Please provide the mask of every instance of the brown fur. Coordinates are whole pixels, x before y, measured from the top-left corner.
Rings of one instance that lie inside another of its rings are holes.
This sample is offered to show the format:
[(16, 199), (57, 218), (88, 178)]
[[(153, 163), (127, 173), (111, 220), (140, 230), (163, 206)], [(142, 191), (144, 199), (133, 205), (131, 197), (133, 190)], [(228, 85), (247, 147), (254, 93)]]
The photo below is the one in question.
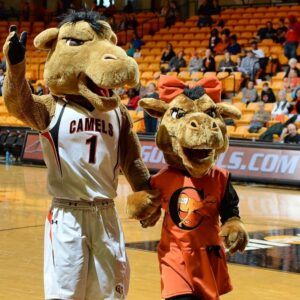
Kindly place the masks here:
[[(235, 107), (229, 104), (213, 102), (209, 96), (205, 94), (201, 98), (193, 100), (183, 94), (179, 94), (169, 103), (155, 99), (142, 99), (138, 104), (151, 115), (161, 119), (156, 138), (157, 147), (162, 151), (167, 164), (171, 166), (189, 173), (192, 177), (199, 178), (203, 177), (212, 167), (215, 163), (219, 155), (227, 150), (228, 146), (228, 138), (226, 130), (225, 118), (239, 119), (241, 115), (240, 111)], [(230, 218), (222, 227), (221, 236), (224, 236), (224, 241), (231, 253), (244, 250), (248, 240), (247, 234), (243, 224), (239, 218)], [(138, 196), (131, 195), (128, 200), (131, 209), (128, 211), (130, 216), (137, 219), (142, 220), (144, 227), (148, 226), (152, 226), (156, 223), (158, 214), (159, 207), (150, 217), (146, 218), (142, 215), (138, 214), (139, 210), (132, 201), (133, 198), (138, 206), (149, 201), (149, 197), (144, 193), (141, 201), (138, 201)], [(181, 204), (180, 208), (187, 213), (191, 213), (200, 208), (190, 198), (187, 204)], [(181, 118), (176, 118), (176, 110), (183, 114)]]
[[(8, 53), (10, 40), (14, 33), (10, 32), (3, 49), (7, 64), (7, 71), (3, 89), (4, 93), (4, 100), (9, 112), (29, 126), (37, 130), (43, 130), (47, 128), (54, 114), (56, 105), (55, 96), (65, 98), (69, 101), (75, 101), (82, 105), (91, 105), (100, 111), (107, 111), (120, 106), (122, 114), (122, 132), (120, 140), (120, 162), (122, 170), (132, 187), (134, 191), (148, 188), (149, 173), (141, 159), (140, 146), (137, 136), (132, 130), (132, 123), (126, 108), (120, 104), (119, 96), (114, 93), (108, 97), (100, 96), (89, 89), (87, 85), (87, 76), (97, 87), (112, 89), (126, 84), (133, 85), (138, 84), (138, 66), (134, 60), (126, 55), (125, 51), (116, 45), (116, 37), (107, 22), (99, 21), (104, 27), (100, 34), (96, 33), (87, 22), (81, 21), (74, 24), (67, 23), (59, 28), (51, 28), (42, 32), (35, 38), (34, 43), (37, 48), (50, 51), (45, 66), (44, 79), (51, 92), (49, 95), (39, 96), (31, 94), (31, 90), (25, 78), (25, 60), (15, 65), (10, 64)], [(86, 41), (82, 46), (68, 46), (66, 38), (74, 38)]]

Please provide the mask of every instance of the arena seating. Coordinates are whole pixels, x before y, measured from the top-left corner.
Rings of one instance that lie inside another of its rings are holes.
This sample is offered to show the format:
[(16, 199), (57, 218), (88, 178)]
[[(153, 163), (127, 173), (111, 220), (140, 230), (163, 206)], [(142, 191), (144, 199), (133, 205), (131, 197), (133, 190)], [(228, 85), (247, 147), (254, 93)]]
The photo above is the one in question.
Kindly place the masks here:
[[(160, 61), (162, 52), (170, 41), (173, 45), (175, 52), (184, 51), (187, 63), (196, 50), (202, 57), (208, 44), (211, 28), (205, 27), (200, 29), (196, 25), (199, 16), (192, 16), (184, 22), (177, 22), (170, 28), (162, 28), (165, 19), (153, 13), (140, 13), (135, 16), (140, 25), (137, 30), (139, 34), (144, 34), (143, 39), (145, 44), (142, 48), (141, 57), (136, 59), (139, 65), (141, 82), (143, 86), (156, 81), (160, 73)], [(256, 34), (259, 28), (264, 27), (267, 21), (272, 21), (275, 29), (279, 18), (286, 17), (292, 11), (295, 16), (300, 18), (300, 6), (276, 6), (272, 7), (231, 8), (223, 11), (219, 16), (214, 16), (214, 21), (225, 20), (225, 28), (230, 29), (231, 33), (237, 35), (239, 43), (247, 48), (250, 42)], [(42, 79), (47, 52), (36, 50), (33, 45), (33, 39), (43, 28), (57, 26), (57, 22), (52, 22), (46, 25), (42, 22), (14, 22), (0, 21), (0, 43), (4, 43), (10, 24), (16, 24), (21, 30), (27, 30), (30, 34), (28, 40), (26, 61), (27, 65), (26, 78), (32, 80), (34, 86), (40, 83), (44, 84)], [(233, 138), (256, 139), (267, 128), (262, 128), (260, 132), (255, 134), (248, 133), (249, 124), (253, 115), (259, 107), (254, 103), (246, 107), (241, 101), (240, 85), (242, 80), (242, 74), (238, 72), (220, 72), (215, 73), (222, 82), (223, 91), (233, 93), (232, 103), (241, 109), (243, 113), (242, 119), (236, 122), (236, 126), (228, 126), (229, 135)], [(259, 48), (263, 49), (267, 57), (278, 58), (280, 65), (287, 65), (287, 60), (283, 53), (283, 47), (267, 39), (259, 43)], [(179, 72), (169, 72), (168, 75), (176, 76), (187, 83), (195, 81), (212, 74), (212, 72), (198, 72), (190, 74), (186, 68), (181, 68)], [(20, 121), (9, 115), (3, 103), (4, 99), (0, 98), (0, 125), (25, 126)], [(134, 123), (134, 129), (138, 132), (144, 132), (143, 111), (129, 111)], [(269, 83), (275, 94), (283, 87), (284, 72), (279, 72), (271, 78)], [(126, 32), (118, 32), (118, 39), (122, 45), (130, 40), (133, 34), (133, 29)], [(124, 17), (121, 13), (114, 16), (117, 24)], [(255, 86), (259, 94), (262, 90), (263, 80)], [(217, 66), (224, 56), (218, 54), (215, 58)], [(272, 119), (266, 126), (270, 126), (278, 121)], [(273, 104), (267, 105), (265, 109), (271, 111)], [(122, 99), (125, 104), (128, 100), (126, 94)], [(238, 56), (233, 55), (231, 60), (236, 61)], [(149, 34), (155, 32), (154, 36)]]

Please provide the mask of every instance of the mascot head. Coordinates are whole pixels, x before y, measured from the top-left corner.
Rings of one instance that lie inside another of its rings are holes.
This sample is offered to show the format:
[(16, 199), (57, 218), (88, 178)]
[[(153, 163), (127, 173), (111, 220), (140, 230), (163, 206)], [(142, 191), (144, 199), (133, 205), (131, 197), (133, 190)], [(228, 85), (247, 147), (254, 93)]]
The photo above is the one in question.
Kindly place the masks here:
[(155, 99), (145, 98), (140, 101), (139, 105), (144, 108), (146, 112), (153, 116), (161, 119), (156, 138), (157, 146), (161, 149), (168, 164), (176, 168), (187, 171), (193, 177), (201, 177), (207, 173), (217, 160), (219, 154), (227, 150), (228, 144), (228, 138), (226, 130), (225, 118), (239, 119), (241, 115), (240, 111), (234, 106), (220, 102), (221, 98), (221, 82), (215, 77), (210, 77), (202, 79), (193, 86), (187, 86), (183, 83), (175, 78), (168, 76), (161, 76), (158, 82), (160, 100)]
[(52, 94), (59, 96), (76, 95), (77, 99), (84, 98), (100, 111), (107, 111), (113, 109), (119, 105), (119, 97), (114, 93), (113, 89), (126, 84), (135, 86), (138, 82), (138, 66), (134, 59), (128, 57), (125, 51), (116, 45), (117, 41), (116, 36), (107, 22), (103, 21), (98, 13), (91, 11), (72, 11), (65, 16), (57, 28), (48, 28), (35, 37), (34, 44), (36, 48), (41, 49), (48, 50), (49, 52), (45, 66), (44, 79)]

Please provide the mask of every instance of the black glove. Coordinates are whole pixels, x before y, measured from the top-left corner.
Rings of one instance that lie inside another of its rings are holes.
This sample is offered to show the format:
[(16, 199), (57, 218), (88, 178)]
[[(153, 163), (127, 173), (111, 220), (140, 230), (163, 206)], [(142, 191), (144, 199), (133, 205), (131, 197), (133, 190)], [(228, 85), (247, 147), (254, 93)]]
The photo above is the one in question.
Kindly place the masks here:
[(13, 26), (10, 26), (9, 32), (15, 32), (10, 41), (8, 53), (8, 57), (11, 64), (14, 65), (19, 63), (23, 61), (25, 56), (26, 46), (27, 36), (27, 32), (22, 32), (19, 40), (18, 37), (17, 32), (17, 28), (15, 25), (11, 25)]

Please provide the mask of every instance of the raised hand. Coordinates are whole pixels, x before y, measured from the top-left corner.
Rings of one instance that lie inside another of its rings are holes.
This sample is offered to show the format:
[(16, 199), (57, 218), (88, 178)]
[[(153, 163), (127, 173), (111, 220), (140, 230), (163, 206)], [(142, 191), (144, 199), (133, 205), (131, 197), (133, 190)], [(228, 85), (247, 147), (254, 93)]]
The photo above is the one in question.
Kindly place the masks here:
[(20, 40), (18, 37), (17, 32), (17, 28), (15, 25), (11, 25), (9, 30), (10, 34), (8, 38), (9, 41), (8, 58), (11, 64), (14, 65), (19, 63), (23, 61), (25, 57), (26, 48), (27, 36), (27, 32), (25, 31), (21, 33)]

